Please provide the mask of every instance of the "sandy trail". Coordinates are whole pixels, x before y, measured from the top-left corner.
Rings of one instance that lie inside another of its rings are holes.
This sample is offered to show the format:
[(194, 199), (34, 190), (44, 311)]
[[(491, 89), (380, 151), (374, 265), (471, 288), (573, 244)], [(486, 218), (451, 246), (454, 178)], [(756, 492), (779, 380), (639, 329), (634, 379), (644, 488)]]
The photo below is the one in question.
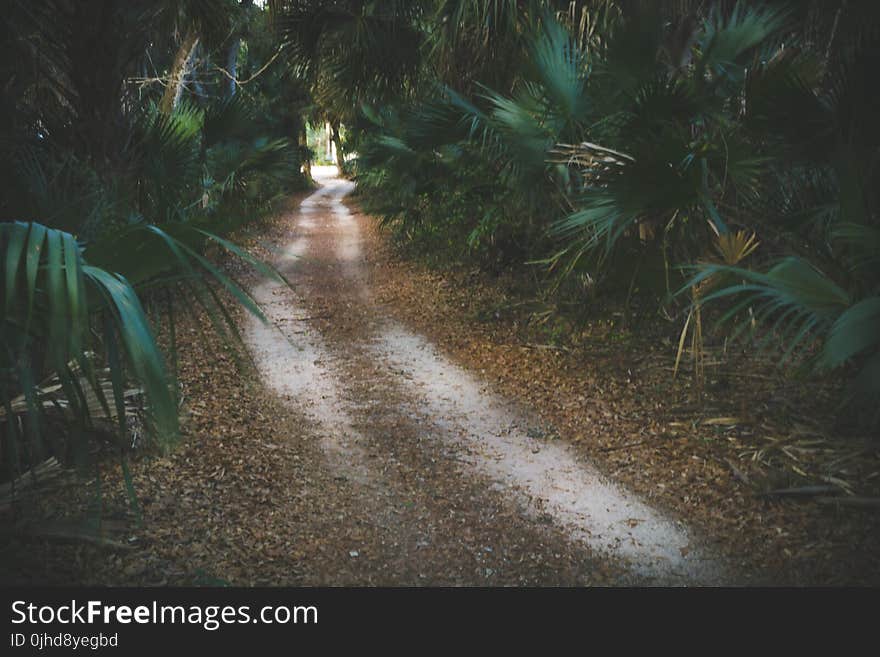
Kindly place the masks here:
[(294, 288), (264, 281), (252, 291), (271, 321), (267, 326), (250, 319), (245, 334), (267, 386), (301, 412), (312, 427), (326, 460), (322, 466), (351, 482), (352, 505), (362, 510), (365, 521), (380, 528), (362, 551), (374, 558), (342, 580), (335, 579), (331, 563), (314, 565), (324, 574), (312, 578), (319, 583), (586, 584), (713, 584), (727, 581), (722, 565), (705, 551), (687, 528), (606, 479), (559, 440), (544, 437), (535, 414), (493, 393), (484, 382), (446, 357), (425, 338), (392, 319), (390, 313), (372, 300), (363, 256), (360, 221), (342, 201), (354, 185), (333, 176), (334, 170), (317, 172), (323, 185), (289, 217), (290, 238), (279, 247), (277, 263)]

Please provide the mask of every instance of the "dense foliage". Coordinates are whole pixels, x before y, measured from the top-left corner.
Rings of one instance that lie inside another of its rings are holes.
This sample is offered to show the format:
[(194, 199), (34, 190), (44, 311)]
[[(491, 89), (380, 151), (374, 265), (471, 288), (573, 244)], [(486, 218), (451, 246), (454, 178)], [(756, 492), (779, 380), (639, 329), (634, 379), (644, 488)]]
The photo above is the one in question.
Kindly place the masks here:
[(484, 266), (513, 268), (542, 262), (552, 285), (573, 290), (585, 305), (598, 296), (623, 298), (636, 285), (669, 309), (684, 308), (682, 342), (705, 304), (719, 314), (725, 334), (750, 335), (763, 344), (781, 345), (786, 362), (795, 358), (809, 373), (842, 372), (853, 382), (845, 397), (867, 411), (866, 420), (875, 422), (880, 389), (880, 284), (878, 277), (878, 136), (876, 120), (880, 94), (872, 79), (877, 66), (880, 15), (872, 2), (522, 2), (449, 0), (426, 6), (416, 23), (424, 34), (418, 69), (394, 102), (377, 103), (365, 96), (357, 134), (357, 179), (366, 203), (406, 240), (456, 254), (465, 253)]
[[(179, 432), (174, 348), (174, 313), (193, 307), (205, 308), (218, 330), (233, 335), (235, 328), (222, 299), (225, 290), (258, 315), (259, 309), (240, 286), (206, 257), (208, 248), (224, 250), (268, 274), (273, 273), (222, 236), (235, 227), (268, 211), (276, 198), (308, 183), (299, 170), (305, 153), (297, 145), (308, 95), (278, 60), (277, 43), (265, 12), (249, 3), (228, 0), (149, 2), (106, 0), (87, 2), (11, 2), (0, 21), (8, 54), (0, 68), (4, 92), (0, 109), (0, 220), (0, 337), (0, 466), (9, 481), (50, 458), (87, 463), (96, 442), (112, 446), (123, 458), (139, 435), (167, 447)], [(168, 340), (163, 353), (157, 344), (156, 321), (161, 323)]]

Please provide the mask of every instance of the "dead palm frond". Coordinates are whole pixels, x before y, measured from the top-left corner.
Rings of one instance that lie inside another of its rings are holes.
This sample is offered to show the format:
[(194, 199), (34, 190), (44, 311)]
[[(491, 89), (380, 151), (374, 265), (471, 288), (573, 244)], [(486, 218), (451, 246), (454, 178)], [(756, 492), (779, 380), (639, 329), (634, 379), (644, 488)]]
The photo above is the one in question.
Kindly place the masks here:
[[(701, 309), (702, 299), (718, 282), (720, 276), (710, 276), (691, 288), (692, 302), (679, 338), (673, 373), (673, 379), (677, 376), (689, 331), (691, 336), (690, 349), (693, 366), (693, 376), (698, 396), (701, 395), (705, 380), (703, 330)], [(718, 256), (713, 259), (715, 263), (727, 266), (737, 266), (755, 251), (760, 244), (755, 233), (743, 230), (718, 235), (714, 246)]]

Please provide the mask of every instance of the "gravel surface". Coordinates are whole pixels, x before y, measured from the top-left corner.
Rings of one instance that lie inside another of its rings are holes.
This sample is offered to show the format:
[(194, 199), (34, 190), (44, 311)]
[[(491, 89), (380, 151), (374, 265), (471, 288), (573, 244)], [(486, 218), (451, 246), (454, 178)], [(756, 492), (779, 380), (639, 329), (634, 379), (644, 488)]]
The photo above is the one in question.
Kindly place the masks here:
[(318, 433), (325, 466), (349, 483), (373, 531), (369, 539), (349, 545), (351, 574), (342, 581), (336, 564), (322, 566), (315, 582), (499, 584), (677, 583), (694, 584), (723, 582), (723, 566), (702, 550), (688, 530), (612, 483), (558, 441), (544, 439), (539, 417), (491, 392), (485, 384), (445, 358), (427, 340), (396, 322), (370, 292), (359, 221), (341, 201), (354, 186), (336, 178), (323, 178), (324, 186), (284, 219), (288, 232), (276, 246), (276, 264), (292, 285), (264, 281), (254, 289), (255, 299), (266, 309), (270, 325), (251, 319), (245, 333), (265, 382), (289, 405), (303, 414)]

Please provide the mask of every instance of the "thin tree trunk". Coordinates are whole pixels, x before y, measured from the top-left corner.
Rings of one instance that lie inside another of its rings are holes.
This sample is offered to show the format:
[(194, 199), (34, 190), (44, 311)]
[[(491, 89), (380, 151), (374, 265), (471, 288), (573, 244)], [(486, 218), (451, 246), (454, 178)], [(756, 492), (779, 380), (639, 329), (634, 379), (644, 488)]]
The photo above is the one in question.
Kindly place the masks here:
[[(226, 70), (229, 76), (227, 81), (226, 98), (231, 98), (236, 94), (238, 85), (238, 68), (239, 54), (242, 42), (246, 40), (248, 36), (248, 30), (246, 21), (239, 35), (233, 38), (226, 56)], [(241, 0), (241, 6), (246, 13), (253, 4), (253, 0)]]
[(169, 81), (159, 105), (160, 111), (166, 114), (171, 113), (178, 103), (182, 95), (183, 83), (197, 46), (199, 38), (194, 30), (188, 31), (175, 56), (171, 69)]
[[(308, 148), (307, 131), (306, 125), (304, 121), (302, 121), (300, 129), (298, 132), (298, 137), (299, 145), (303, 152), (306, 152)], [(310, 157), (303, 160), (303, 171), (309, 183), (313, 182), (311, 170), (311, 159)]]
[(342, 148), (341, 138), (338, 121), (333, 121), (331, 124), (331, 137), (335, 150), (337, 166), (341, 175), (344, 169), (344, 156)]
[(237, 78), (238, 56), (241, 44), (241, 38), (234, 38), (227, 53), (226, 64), (226, 70), (229, 75), (227, 82), (227, 97), (231, 98), (236, 94), (237, 88)]
[(324, 130), (324, 160), (329, 161), (333, 159), (333, 147), (331, 130), (330, 123), (325, 121)]
[[(188, 75), (192, 75), (192, 79), (193, 91), (197, 97), (207, 97), (203, 86), (199, 79), (198, 71), (195, 66), (190, 66), (184, 77), (184, 81), (181, 85), (182, 89), (185, 85), (185, 80)], [(209, 67), (209, 57), (205, 52), (201, 42), (194, 49), (193, 59), (201, 66), (197, 67), (206, 71)]]
[(847, 0), (843, 0), (836, 13), (831, 30), (824, 58), (824, 75), (828, 75), (832, 54), (832, 47), (836, 38), (841, 15), (846, 8)]

